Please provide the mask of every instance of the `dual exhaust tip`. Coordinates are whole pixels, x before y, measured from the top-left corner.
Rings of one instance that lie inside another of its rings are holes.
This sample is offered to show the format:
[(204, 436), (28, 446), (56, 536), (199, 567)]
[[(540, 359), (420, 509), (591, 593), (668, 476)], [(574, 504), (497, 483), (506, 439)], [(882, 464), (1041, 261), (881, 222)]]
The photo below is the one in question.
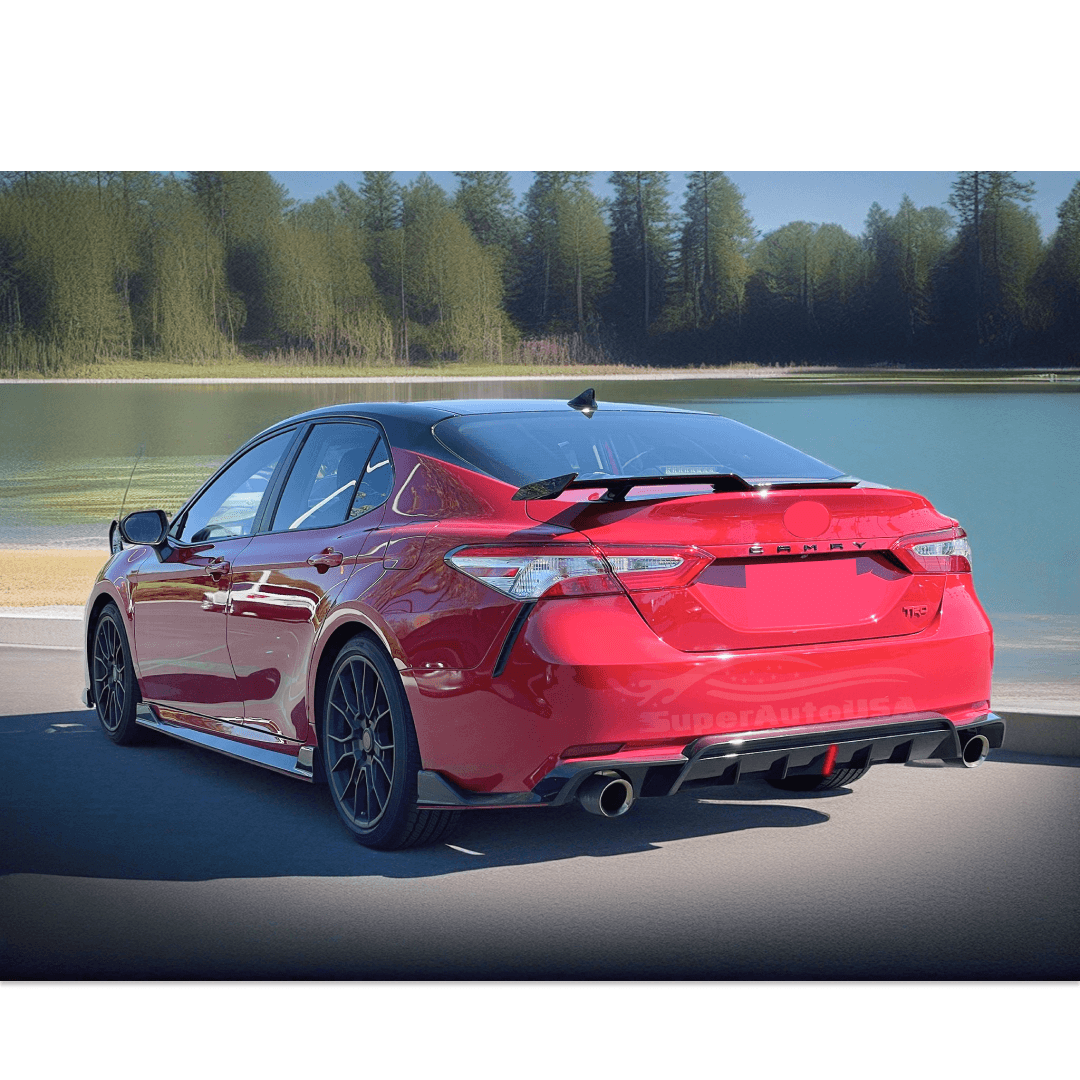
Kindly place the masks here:
[(578, 790), (577, 797), (582, 807), (589, 812), (605, 818), (617, 817), (627, 812), (635, 799), (632, 784), (622, 775), (611, 772), (598, 772), (587, 778)]

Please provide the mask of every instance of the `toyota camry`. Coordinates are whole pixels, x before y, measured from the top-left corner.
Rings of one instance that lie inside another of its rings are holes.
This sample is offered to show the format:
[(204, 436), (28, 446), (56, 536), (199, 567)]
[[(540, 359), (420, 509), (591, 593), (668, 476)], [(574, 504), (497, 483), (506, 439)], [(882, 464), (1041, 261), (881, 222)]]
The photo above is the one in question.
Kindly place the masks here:
[(134, 744), (149, 729), (326, 787), (347, 830), (368, 847), (401, 848), (442, 838), (463, 809), (579, 804), (606, 818), (625, 813), (635, 801), (759, 779), (798, 793), (850, 785), (875, 765), (931, 759), (970, 769), (1002, 743), (1005, 724), (990, 709), (992, 630), (974, 591), (965, 530), (919, 495), (858, 479), (754, 429), (714, 414), (598, 401), (590, 389), (571, 401), (469, 401), (333, 405), (284, 420), (249, 440), (175, 515), (144, 509), (112, 524), (112, 550), (85, 608), (86, 702), (115, 744)]

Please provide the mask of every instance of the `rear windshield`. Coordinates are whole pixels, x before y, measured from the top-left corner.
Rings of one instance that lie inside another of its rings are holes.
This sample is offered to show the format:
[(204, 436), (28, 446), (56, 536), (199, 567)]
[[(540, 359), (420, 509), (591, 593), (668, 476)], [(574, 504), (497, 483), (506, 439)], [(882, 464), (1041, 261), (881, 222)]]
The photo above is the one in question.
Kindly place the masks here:
[(434, 433), (445, 447), (477, 469), (516, 486), (573, 472), (582, 480), (599, 478), (734, 473), (747, 480), (832, 479), (843, 475), (840, 471), (752, 428), (720, 416), (688, 412), (598, 411), (591, 417), (568, 409), (566, 413), (528, 412), (453, 417), (436, 423)]

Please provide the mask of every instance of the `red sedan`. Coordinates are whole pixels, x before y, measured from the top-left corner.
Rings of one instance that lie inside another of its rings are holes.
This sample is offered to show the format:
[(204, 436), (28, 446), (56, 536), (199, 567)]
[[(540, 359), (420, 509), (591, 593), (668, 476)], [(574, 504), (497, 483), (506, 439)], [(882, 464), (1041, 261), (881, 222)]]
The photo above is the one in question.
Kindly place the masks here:
[(758, 431), (711, 413), (597, 402), (589, 390), (572, 401), (475, 401), (331, 406), (285, 420), (247, 442), (171, 520), (160, 510), (131, 513), (112, 529), (113, 551), (85, 606), (87, 702), (115, 743), (131, 744), (148, 728), (308, 781), (326, 783), (343, 822), (362, 844), (398, 848), (440, 838), (464, 808), (561, 805), (574, 799), (601, 816), (619, 816), (636, 800), (758, 778), (795, 792), (849, 785), (875, 764), (934, 758), (972, 768), (1003, 741), (1004, 723), (989, 710), (993, 632), (973, 589), (969, 545), (963, 529), (916, 494), (860, 481)]

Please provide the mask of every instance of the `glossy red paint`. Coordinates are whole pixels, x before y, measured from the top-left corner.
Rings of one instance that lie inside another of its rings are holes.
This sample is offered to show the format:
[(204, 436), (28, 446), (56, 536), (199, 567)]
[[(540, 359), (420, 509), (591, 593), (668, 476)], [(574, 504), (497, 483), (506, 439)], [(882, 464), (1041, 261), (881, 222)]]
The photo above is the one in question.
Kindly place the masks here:
[(271, 672), (252, 672), (241, 685), (233, 668), (226, 643), (226, 628), (232, 564), (250, 542), (248, 536), (172, 549), (160, 560), (155, 554), (140, 560), (137, 570), (128, 574), (133, 597), (134, 635), (139, 647), (138, 661), (139, 683), (143, 698), (194, 713), (226, 719), (241, 719), (244, 714), (243, 699), (255, 683), (261, 686), (275, 677)]
[(337, 597), (355, 572), (360, 571), (362, 579), (374, 567), (381, 568), (382, 559), (372, 539), (382, 515), (377, 511), (347, 528), (340, 526), (289, 533), (274, 533), (255, 536), (234, 562), (227, 623), (228, 652), (239, 684), (243, 687), (243, 723), (296, 741), (313, 742), (316, 737), (307, 695), (307, 672), (316, 638)]
[(697, 654), (685, 653), (659, 639), (625, 596), (540, 601), (529, 618), (501, 678), (493, 680), (487, 671), (414, 671), (414, 684), (406, 684), (423, 756), (464, 787), (494, 791), (520, 791), (528, 779), (551, 768), (567, 746), (609, 742), (680, 746), (699, 736), (919, 712), (940, 712), (956, 723), (971, 721), (978, 711), (969, 706), (989, 698), (992, 653), (988, 623), (968, 580), (949, 578), (941, 611), (933, 624), (919, 635), (917, 649), (909, 639)]
[[(515, 486), (410, 446), (392, 446), (394, 488), (378, 509), (331, 527), (269, 532), (185, 546), (133, 547), (110, 558), (87, 604), (88, 634), (97, 605), (111, 598), (123, 612), (142, 698), (171, 721), (291, 756), (318, 743), (320, 678), (349, 634), (368, 630), (383, 645), (399, 674), (410, 706), (423, 765), (470, 793), (530, 792), (559, 762), (587, 754), (613, 766), (668, 756), (702, 735), (731, 735), (919, 713), (941, 714), (959, 726), (989, 711), (993, 635), (968, 573), (931, 573), (910, 555), (911, 538), (959, 535), (957, 524), (915, 493), (874, 488), (672, 493), (643, 488), (631, 502), (603, 501), (584, 488), (551, 499), (514, 501)], [(607, 575), (604, 595), (552, 595), (524, 603), (453, 568), (447, 557), (463, 548), (594, 553), (607, 558), (669, 551), (683, 561), (674, 569)]]

